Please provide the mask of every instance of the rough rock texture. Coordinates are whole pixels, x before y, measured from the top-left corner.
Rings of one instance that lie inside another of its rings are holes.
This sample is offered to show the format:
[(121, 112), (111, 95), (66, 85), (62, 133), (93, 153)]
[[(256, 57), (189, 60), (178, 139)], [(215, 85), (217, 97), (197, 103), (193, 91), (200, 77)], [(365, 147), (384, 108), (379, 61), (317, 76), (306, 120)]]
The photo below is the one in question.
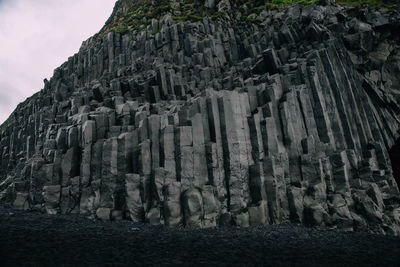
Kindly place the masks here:
[[(79, 213), (107, 220), (129, 219), (170, 226), (209, 227), (234, 224), (240, 226), (294, 222), (306, 225), (399, 235), (400, 231), (400, 194), (392, 172), (392, 165), (400, 164), (389, 152), (399, 137), (400, 121), (400, 43), (399, 39), (400, 15), (396, 11), (347, 8), (334, 5), (293, 6), (277, 10), (258, 9), (247, 17), (258, 23), (248, 22), (245, 27), (237, 22), (242, 13), (234, 4), (224, 0), (217, 3), (205, 2), (226, 14), (223, 18), (204, 17), (199, 21), (174, 21), (169, 14), (153, 20), (143, 32), (132, 28), (124, 34), (109, 32), (101, 38), (93, 38), (84, 43), (80, 51), (54, 71), (54, 75), (40, 92), (19, 106), (1, 128), (0, 153), (0, 196), (3, 201), (12, 201), (16, 209), (37, 209), (52, 213)], [(128, 1), (119, 1), (110, 20), (123, 13)]]

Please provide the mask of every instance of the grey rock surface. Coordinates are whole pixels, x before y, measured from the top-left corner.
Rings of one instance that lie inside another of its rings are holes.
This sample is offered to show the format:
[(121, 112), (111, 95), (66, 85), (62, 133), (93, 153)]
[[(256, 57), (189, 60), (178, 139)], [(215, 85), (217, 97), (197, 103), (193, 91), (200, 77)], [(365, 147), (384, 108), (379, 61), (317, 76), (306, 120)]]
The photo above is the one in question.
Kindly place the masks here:
[[(105, 220), (127, 219), (171, 226), (210, 227), (225, 224), (243, 226), (294, 222), (312, 226), (400, 235), (400, 196), (389, 153), (399, 137), (400, 123), (400, 42), (399, 38), (400, 16), (397, 11), (345, 8), (324, 0), (325, 5), (294, 6), (277, 10), (263, 10), (254, 16), (259, 22), (239, 26), (235, 21), (241, 11), (228, 1), (219, 1), (206, 1), (205, 6), (228, 13), (226, 18), (203, 17), (200, 21), (174, 21), (168, 13), (160, 19), (154, 18), (143, 32), (132, 29), (125, 33), (110, 32), (102, 37), (84, 42), (80, 51), (54, 71), (54, 75), (41, 91), (17, 107), (7, 122), (1, 126), (0, 149), (0, 200), (12, 202), (16, 209), (37, 209), (52, 213), (79, 213)], [(112, 17), (124, 12), (126, 1), (118, 1)]]

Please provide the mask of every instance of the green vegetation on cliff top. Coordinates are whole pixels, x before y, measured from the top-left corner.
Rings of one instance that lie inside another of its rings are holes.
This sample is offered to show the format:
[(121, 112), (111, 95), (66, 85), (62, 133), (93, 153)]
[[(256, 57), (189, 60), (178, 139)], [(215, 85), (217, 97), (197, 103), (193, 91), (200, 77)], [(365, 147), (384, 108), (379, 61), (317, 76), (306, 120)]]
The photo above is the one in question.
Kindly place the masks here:
[[(102, 38), (107, 32), (113, 31), (119, 33), (124, 33), (131, 29), (139, 31), (144, 31), (151, 22), (153, 18), (158, 19), (163, 15), (169, 12), (175, 21), (196, 21), (201, 20), (205, 15), (215, 19), (227, 17), (225, 13), (204, 7), (203, 1), (193, 0), (186, 0), (182, 2), (176, 3), (166, 0), (147, 0), (141, 1), (137, 4), (133, 6), (123, 15), (115, 18), (109, 23), (103, 27), (96, 37)], [(283, 7), (295, 4), (306, 5), (315, 3), (318, 0), (257, 0), (253, 1), (239, 0), (231, 0), (230, 3), (240, 9), (243, 15), (241, 19), (244, 22), (258, 22), (257, 20), (248, 18), (251, 13), (259, 13), (263, 8), (271, 9)], [(396, 0), (336, 0), (336, 4), (360, 7), (359, 6), (367, 5), (373, 7), (384, 7), (390, 9), (400, 9), (400, 2)], [(154, 31), (151, 33), (155, 34), (158, 32)]]

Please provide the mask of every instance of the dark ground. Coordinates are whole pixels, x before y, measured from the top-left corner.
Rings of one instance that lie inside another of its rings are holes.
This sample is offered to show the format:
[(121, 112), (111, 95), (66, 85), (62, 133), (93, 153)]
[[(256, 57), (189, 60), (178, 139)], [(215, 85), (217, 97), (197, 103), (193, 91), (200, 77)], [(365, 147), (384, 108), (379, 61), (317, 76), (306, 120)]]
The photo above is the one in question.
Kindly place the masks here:
[(128, 221), (112, 222), (93, 221), (80, 216), (46, 215), (35, 212), (22, 212), (0, 207), (0, 266), (166, 266), (267, 266), (286, 265), (295, 266), (347, 266), (352, 265), (367, 266), (400, 266), (400, 238), (358, 233), (348, 233), (340, 231), (311, 229), (288, 224), (262, 227), (206, 229), (202, 230), (168, 229), (164, 227), (154, 227), (143, 224), (136, 224)]

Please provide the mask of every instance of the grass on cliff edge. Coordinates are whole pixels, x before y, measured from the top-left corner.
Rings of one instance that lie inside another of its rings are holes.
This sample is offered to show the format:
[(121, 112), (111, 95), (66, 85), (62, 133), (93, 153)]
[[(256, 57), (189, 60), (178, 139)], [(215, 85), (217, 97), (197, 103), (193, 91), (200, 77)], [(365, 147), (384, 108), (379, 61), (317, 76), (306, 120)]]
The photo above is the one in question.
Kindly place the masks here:
[[(110, 23), (103, 27), (97, 35), (101, 38), (108, 32), (113, 31), (119, 33), (124, 33), (131, 29), (139, 31), (144, 31), (151, 22), (151, 18), (159, 18), (163, 15), (169, 12), (175, 21), (200, 21), (205, 15), (215, 19), (227, 17), (225, 13), (205, 8), (202, 1), (194, 0), (186, 0), (176, 3), (172, 3), (167, 0), (146, 0), (139, 2), (128, 10), (123, 16), (116, 18)], [(315, 3), (319, 0), (234, 0), (230, 0), (231, 4), (242, 10), (246, 10), (246, 13), (261, 11), (263, 6), (269, 9), (283, 7), (295, 4), (306, 5)], [(359, 7), (365, 5), (373, 7), (385, 7), (389, 9), (400, 9), (400, 0), (336, 0), (336, 4)], [(246, 16), (250, 14), (242, 14)]]
[[(399, 9), (400, 7), (400, 1), (398, 0), (336, 0), (336, 3), (340, 5), (345, 5), (359, 7), (365, 5), (377, 8), (380, 7), (384, 7), (390, 9)], [(305, 5), (314, 3), (318, 1), (319, 0), (265, 0), (265, 5), (270, 8), (273, 8), (287, 6), (295, 4)]]
[(382, 7), (390, 9), (397, 9), (397, 11), (400, 7), (400, 1), (398, 0), (336, 0), (336, 3), (342, 5), (349, 5), (359, 7), (359, 6), (366, 5), (377, 8)]

